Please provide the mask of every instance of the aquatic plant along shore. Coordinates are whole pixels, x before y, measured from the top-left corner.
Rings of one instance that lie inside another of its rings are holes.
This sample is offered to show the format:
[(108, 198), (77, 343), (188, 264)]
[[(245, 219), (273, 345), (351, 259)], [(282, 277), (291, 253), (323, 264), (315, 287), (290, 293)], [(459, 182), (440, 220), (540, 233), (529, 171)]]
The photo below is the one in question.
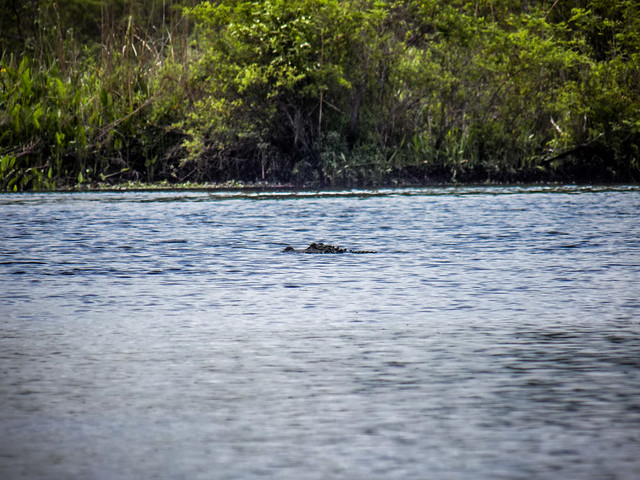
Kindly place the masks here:
[(506, 183), (510, 182), (637, 183), (640, 179), (640, 8), (638, 1), (574, 0), (559, 2), (492, 1), (488, 2), (447, 1), (289, 0), (200, 2), (195, 0), (160, 0), (87, 2), (79, 0), (42, 1), (0, 4), (0, 190), (9, 191), (99, 188), (132, 182), (176, 184), (241, 182), (308, 186), (387, 186), (444, 183)]

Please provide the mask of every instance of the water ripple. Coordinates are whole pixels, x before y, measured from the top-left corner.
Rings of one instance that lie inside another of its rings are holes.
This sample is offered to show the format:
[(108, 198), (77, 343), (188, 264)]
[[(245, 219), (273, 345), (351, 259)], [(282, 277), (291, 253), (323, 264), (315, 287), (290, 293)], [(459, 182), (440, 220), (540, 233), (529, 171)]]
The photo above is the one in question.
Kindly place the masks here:
[[(473, 479), (635, 478), (638, 472), (640, 369), (640, 232), (638, 187), (535, 186), (531, 187), (465, 187), (307, 192), (271, 191), (122, 192), (0, 195), (0, 310), (0, 475), (4, 478), (191, 478), (367, 479), (420, 478)], [(303, 248), (313, 240), (379, 252), (373, 255), (285, 255), (280, 252), (287, 244)]]

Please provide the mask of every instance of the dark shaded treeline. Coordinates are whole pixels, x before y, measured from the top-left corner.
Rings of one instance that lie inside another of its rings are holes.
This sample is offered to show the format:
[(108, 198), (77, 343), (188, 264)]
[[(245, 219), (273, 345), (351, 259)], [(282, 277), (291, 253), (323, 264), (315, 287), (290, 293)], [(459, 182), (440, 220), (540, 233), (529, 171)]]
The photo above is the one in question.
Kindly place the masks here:
[(48, 189), (92, 182), (149, 181), (265, 181), (312, 185), (368, 185), (463, 181), (613, 181), (636, 182), (640, 177), (640, 7), (635, 1), (569, 0), (563, 2), (511, 0), (461, 1), (270, 0), (266, 1), (78, 0), (0, 0), (0, 180), (3, 190)]

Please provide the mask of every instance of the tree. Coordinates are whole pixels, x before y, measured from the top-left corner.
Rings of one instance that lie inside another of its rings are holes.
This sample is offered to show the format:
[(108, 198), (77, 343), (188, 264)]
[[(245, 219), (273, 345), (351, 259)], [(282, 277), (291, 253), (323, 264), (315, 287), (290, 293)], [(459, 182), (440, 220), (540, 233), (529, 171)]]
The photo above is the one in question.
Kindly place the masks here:
[(376, 66), (380, 61), (379, 33), (387, 11), (375, 2), (341, 2), (337, 0), (301, 1), (272, 0), (263, 2), (223, 1), (216, 4), (205, 2), (190, 10), (201, 26), (203, 55), (195, 68), (192, 83), (201, 86), (194, 103), (194, 113), (184, 126), (192, 139), (186, 144), (195, 163), (200, 162), (205, 170), (214, 162), (220, 170), (235, 174), (255, 173), (256, 177), (283, 176), (293, 171), (322, 180), (324, 176), (322, 165), (322, 139), (334, 132), (354, 145), (358, 140), (362, 106)]

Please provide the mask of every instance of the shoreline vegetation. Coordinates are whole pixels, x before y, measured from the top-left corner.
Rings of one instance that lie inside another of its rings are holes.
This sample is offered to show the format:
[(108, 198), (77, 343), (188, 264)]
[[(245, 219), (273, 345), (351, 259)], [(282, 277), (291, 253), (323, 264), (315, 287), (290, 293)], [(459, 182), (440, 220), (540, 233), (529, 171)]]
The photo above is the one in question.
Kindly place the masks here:
[(341, 0), (268, 0), (264, 1), (130, 0), (0, 0), (0, 191), (124, 189), (380, 187), (442, 184), (565, 183), (638, 183), (640, 179), (640, 5), (634, 0), (528, 0)]
[[(630, 191), (640, 189), (640, 184), (627, 182), (590, 183), (544, 182), (527, 183), (517, 182), (485, 182), (481, 183), (471, 182), (455, 182), (437, 183), (433, 182), (413, 183), (402, 183), (396, 182), (374, 185), (366, 185), (356, 186), (282, 183), (229, 181), (221, 182), (205, 182), (199, 183), (189, 182), (177, 183), (163, 180), (155, 182), (129, 181), (115, 183), (99, 182), (74, 184), (47, 190), (32, 190), (20, 192), (43, 193), (69, 193), (130, 192), (207, 192), (214, 193), (231, 192), (239, 194), (268, 194), (272, 193), (299, 194), (316, 196), (326, 194), (353, 194), (357, 192), (363, 195), (384, 195), (386, 191), (396, 193), (427, 190), (440, 191), (452, 189), (456, 191), (473, 192), (493, 191), (497, 188), (505, 192), (515, 191), (544, 192), (554, 191), (564, 193), (572, 193), (586, 191)], [(16, 193), (0, 191), (0, 195)]]

